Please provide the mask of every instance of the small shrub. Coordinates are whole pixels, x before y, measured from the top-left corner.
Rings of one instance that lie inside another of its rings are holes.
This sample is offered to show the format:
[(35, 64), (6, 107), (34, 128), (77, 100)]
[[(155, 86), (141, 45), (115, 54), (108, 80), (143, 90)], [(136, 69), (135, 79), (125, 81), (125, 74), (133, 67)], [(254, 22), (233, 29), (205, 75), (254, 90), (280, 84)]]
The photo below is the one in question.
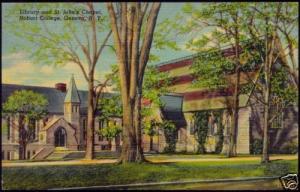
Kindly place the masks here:
[(295, 142), (291, 141), (289, 142), (285, 145), (282, 147), (281, 152), (281, 153), (288, 154), (296, 154), (298, 151), (298, 144)]
[(207, 111), (199, 111), (194, 114), (195, 127), (196, 139), (197, 139), (198, 145), (197, 153), (202, 154), (206, 153), (205, 145), (208, 129), (208, 122), (209, 112)]
[(288, 163), (274, 163), (270, 162), (272, 163), (267, 163), (265, 168), (265, 175), (272, 176), (279, 176), (284, 175), (288, 173), (289, 173), (290, 167)]
[(263, 145), (263, 141), (260, 139), (254, 139), (253, 142), (252, 141), (250, 148), (251, 146), (250, 150), (251, 154), (262, 154)]
[(161, 126), (164, 132), (165, 139), (167, 144), (163, 151), (165, 153), (172, 153), (176, 151), (177, 133), (177, 129), (175, 125), (172, 121), (163, 121), (163, 123), (161, 123)]

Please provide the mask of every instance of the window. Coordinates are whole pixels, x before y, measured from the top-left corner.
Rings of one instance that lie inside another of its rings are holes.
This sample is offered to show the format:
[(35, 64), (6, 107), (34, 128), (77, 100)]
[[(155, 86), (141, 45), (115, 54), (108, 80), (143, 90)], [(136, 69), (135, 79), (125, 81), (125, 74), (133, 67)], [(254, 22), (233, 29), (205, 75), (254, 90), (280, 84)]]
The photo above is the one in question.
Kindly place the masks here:
[(27, 151), (27, 159), (30, 159), (30, 151)]
[(39, 132), (39, 122), (37, 119), (35, 122), (35, 138), (38, 142), (39, 136), (38, 138)]
[(86, 140), (86, 133), (87, 135), (86, 130), (87, 124), (86, 119), (83, 119), (83, 139)]
[(217, 132), (217, 123), (213, 115), (210, 115), (208, 119), (208, 135), (211, 136), (215, 135)]
[(32, 119), (30, 119), (29, 122), (30, 126), (29, 126), (31, 130), (31, 137), (34, 141), (36, 139), (37, 133), (37, 124), (36, 120)]
[[(271, 128), (277, 129), (282, 128), (283, 128), (283, 110), (280, 110), (280, 107), (277, 105), (273, 105), (270, 109), (270, 118), (273, 119), (271, 123)], [(275, 119), (274, 117), (275, 115)]]
[(195, 124), (194, 120), (190, 120), (190, 135), (194, 135), (195, 133)]
[(213, 120), (212, 116), (209, 116), (208, 121), (208, 135), (211, 136), (213, 135)]
[(2, 151), (2, 160), (4, 160), (5, 151)]
[(72, 105), (72, 112), (78, 112), (78, 106), (74, 105), (73, 107)]
[(10, 157), (10, 151), (7, 151), (7, 160), (8, 160), (12, 159)]
[(10, 130), (11, 128), (10, 117), (7, 117), (7, 140), (11, 139), (10, 138)]
[(34, 157), (35, 153), (35, 150), (33, 150), (32, 154)]
[(271, 123), (271, 128), (280, 129), (278, 128), (283, 128), (283, 112), (279, 114), (277, 114), (277, 115), (273, 120)]
[(224, 135), (229, 135), (230, 133), (231, 123), (231, 119), (230, 114), (226, 114), (225, 124), (225, 128)]

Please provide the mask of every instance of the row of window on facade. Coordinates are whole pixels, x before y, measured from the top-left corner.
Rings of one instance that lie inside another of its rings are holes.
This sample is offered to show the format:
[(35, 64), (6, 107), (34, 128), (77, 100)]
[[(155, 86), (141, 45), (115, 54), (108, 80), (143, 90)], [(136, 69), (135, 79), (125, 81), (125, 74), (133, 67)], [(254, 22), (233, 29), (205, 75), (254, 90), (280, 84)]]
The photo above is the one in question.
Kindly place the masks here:
[[(14, 151), (2, 151), (2, 160), (9, 160), (13, 159), (13, 157)], [(29, 159), (36, 154), (36, 151), (34, 150), (30, 151), (29, 149), (26, 154), (26, 159)]]
[[(218, 123), (213, 115), (211, 115), (210, 117), (209, 115), (208, 126), (208, 136), (211, 136), (216, 134), (217, 133)], [(282, 112), (274, 118), (271, 124), (271, 128), (282, 128), (283, 126), (283, 112)], [(32, 132), (32, 136), (33, 140), (38, 140), (39, 128), (39, 122), (36, 120), (30, 120), (30, 124), (35, 126), (34, 127), (34, 131)], [(11, 130), (13, 121), (12, 118), (8, 117), (6, 118), (7, 136), (7, 140), (10, 140), (11, 134)], [(226, 115), (226, 117), (224, 125), (224, 133), (225, 135), (229, 134), (230, 126), (230, 122), (231, 120), (229, 115)], [(99, 124), (99, 130), (108, 126), (109, 121), (108, 121), (103, 120), (98, 122)], [(191, 123), (190, 134), (193, 135), (195, 134), (195, 128), (196, 126), (193, 121)], [(86, 139), (86, 129), (87, 123), (86, 119), (83, 119), (83, 121), (84, 139)], [(103, 138), (99, 133), (98, 138), (99, 141), (102, 141), (106, 138)], [(46, 126), (45, 125), (48, 120), (48, 118), (44, 118), (43, 121), (43, 126)], [(112, 121), (115, 126), (116, 122), (114, 120)], [(28, 124), (25, 124), (25, 128), (27, 128)], [(78, 109), (73, 109), (76, 110)], [(2, 127), (4, 126), (3, 124)]]
[(65, 110), (64, 108), (65, 112), (69, 113), (73, 112), (71, 113), (78, 112), (79, 112), (79, 105), (74, 105), (71, 107), (71, 111), (70, 112), (70, 108), (65, 106)]
[[(208, 119), (208, 130), (207, 135), (209, 136), (213, 136), (217, 134), (218, 128), (218, 123), (216, 120), (216, 119), (213, 114), (211, 114)], [(283, 112), (278, 114), (277, 114), (273, 120), (270, 126), (271, 128), (276, 129), (283, 128), (283, 122), (284, 124), (283, 117)], [(225, 135), (229, 135), (230, 131), (231, 123), (231, 119), (229, 115), (226, 115), (225, 121), (223, 123), (224, 127), (223, 134)], [(190, 134), (193, 135), (195, 134), (196, 128), (195, 122), (192, 120), (190, 123)]]
[[(33, 131), (31, 133), (31, 138), (36, 141), (38, 141), (39, 128), (39, 124), (38, 120), (30, 119), (28, 123), (25, 123), (25, 129), (28, 129), (29, 125), (31, 125), (33, 129)], [(2, 122), (2, 127), (4, 127), (5, 126), (7, 130), (6, 137), (7, 140), (9, 140), (11, 139), (11, 135), (12, 131), (11, 131), (13, 123), (14, 123), (13, 118), (9, 117), (7, 117), (5, 122)]]

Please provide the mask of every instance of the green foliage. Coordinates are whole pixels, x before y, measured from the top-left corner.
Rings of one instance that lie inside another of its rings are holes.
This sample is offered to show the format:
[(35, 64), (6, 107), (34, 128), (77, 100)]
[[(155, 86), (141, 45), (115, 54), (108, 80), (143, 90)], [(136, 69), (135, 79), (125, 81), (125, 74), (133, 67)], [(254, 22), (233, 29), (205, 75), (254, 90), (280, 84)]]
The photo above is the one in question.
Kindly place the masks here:
[(282, 102), (286, 105), (292, 104), (298, 101), (298, 90), (293, 86), (289, 83), (289, 77), (288, 73), (285, 68), (282, 68), (282, 67), (278, 69), (275, 69), (272, 76), (271, 77), (271, 81), (272, 103), (275, 105), (281, 102)]
[(173, 28), (172, 28), (174, 24), (169, 19), (165, 19), (165, 20), (157, 24), (156, 29), (154, 33), (153, 40), (153, 46), (154, 48), (159, 50), (164, 49), (171, 49), (176, 51), (180, 50), (177, 44), (176, 39), (177, 38), (172, 38)]
[(146, 119), (143, 123), (143, 127), (144, 133), (150, 136), (153, 136), (158, 135), (158, 129), (157, 129), (160, 125), (161, 124), (153, 119), (149, 120), (151, 121), (146, 121)]
[(215, 153), (218, 154), (220, 154), (222, 152), (224, 139), (223, 130), (224, 132), (224, 125), (222, 123), (223, 112), (221, 109), (220, 111), (216, 111), (215, 110), (214, 115), (216, 119), (216, 121), (218, 125), (217, 132), (216, 137), (217, 135), (217, 141), (215, 149)]
[(97, 107), (100, 113), (100, 114), (98, 117), (99, 120), (108, 120), (110, 116), (111, 117), (115, 116), (118, 117), (122, 116), (122, 108), (120, 100), (120, 95), (114, 95), (110, 98), (106, 98), (106, 97), (101, 98), (98, 104), (98, 107)]
[(98, 104), (98, 110), (100, 113), (97, 117), (98, 121), (108, 122), (108, 126), (104, 127), (97, 132), (104, 137), (106, 137), (109, 141), (115, 137), (120, 133), (122, 132), (122, 128), (118, 125), (112, 123), (110, 120), (111, 117), (121, 117), (122, 115), (122, 108), (120, 100), (120, 95), (114, 95), (110, 98), (106, 98), (106, 97), (101, 98)]
[[(253, 161), (242, 160), (240, 161), (225, 161), (186, 162), (180, 163), (157, 163), (139, 164), (133, 163), (124, 165), (108, 164), (74, 165), (46, 166), (2, 167), (3, 189), (8, 190), (16, 189), (21, 190), (42, 190), (54, 188), (69, 187), (77, 187), (98, 186), (137, 183), (156, 182), (179, 181), (197, 179), (220, 179), (246, 177), (258, 177), (267, 176), (266, 166), (260, 165), (259, 160)], [(289, 168), (288, 172), (297, 172), (297, 160), (284, 161), (280, 160), (278, 161), (269, 163), (280, 168), (287, 167)], [(279, 175), (269, 175), (274, 176), (279, 176), (284, 175), (280, 173)], [(281, 164), (289, 164), (289, 166), (283, 165)], [(279, 169), (278, 171), (287, 169)]]
[[(147, 99), (151, 101), (151, 107), (148, 107), (142, 106), (142, 117), (146, 117), (150, 116), (154, 113), (156, 108), (165, 105), (160, 101), (160, 96), (168, 92), (168, 86), (169, 86), (171, 82), (171, 78), (169, 78), (168, 74), (164, 72), (159, 72), (157, 68), (154, 66), (147, 66), (145, 71), (143, 83), (143, 90), (142, 95), (143, 99)], [(120, 89), (120, 84), (119, 77), (118, 73), (115, 73), (112, 78), (112, 84), (115, 85), (115, 91), (119, 91)], [(118, 97), (114, 98), (114, 101), (109, 101), (113, 104), (108, 106), (107, 108), (114, 108), (116, 107), (122, 109), (121, 104), (115, 105), (115, 107), (113, 103), (117, 101), (121, 101), (121, 99), (119, 95)], [(117, 69), (118, 65), (113, 65), (112, 68), (113, 71)]]
[(21, 90), (19, 91), (15, 91), (12, 95), (8, 97), (7, 101), (3, 104), (3, 110), (5, 113), (12, 114), (19, 114), (17, 113), (23, 114), (26, 118), (27, 120), (32, 119), (39, 119), (45, 115), (46, 115), (48, 102), (45, 96), (38, 93), (36, 93), (30, 90)]
[(114, 138), (120, 133), (122, 132), (122, 130), (120, 126), (113, 124), (109, 122), (107, 127), (101, 129), (99, 132), (102, 136), (107, 138), (108, 140), (112, 140)]
[(170, 85), (171, 81), (171, 80), (166, 72), (161, 72), (154, 66), (147, 66), (144, 77), (143, 86), (143, 98), (148, 99), (156, 106), (158, 107), (163, 105), (163, 104), (160, 100), (160, 96), (168, 92), (168, 86)]
[[(19, 142), (26, 143), (31, 142), (33, 138), (34, 129), (34, 121), (32, 120), (37, 120), (41, 118), (47, 114), (47, 108), (48, 102), (45, 96), (41, 94), (33, 92), (34, 91), (28, 90), (19, 90), (21, 91), (16, 91), (11, 95), (9, 96), (7, 100), (3, 105), (3, 109), (4, 113), (12, 115), (21, 115), (17, 118), (20, 118), (20, 128), (22, 131), (19, 135), (20, 139)], [(24, 123), (28, 121), (28, 126), (29, 125), (27, 130), (24, 129)]]
[(167, 146), (164, 148), (164, 152), (167, 153), (172, 153), (176, 151), (177, 133), (177, 129), (175, 125), (172, 121), (166, 120), (165, 120), (161, 123), (160, 124), (160, 128), (163, 130)]
[(205, 87), (214, 88), (225, 87), (227, 86), (225, 78), (226, 72), (231, 71), (234, 69), (234, 65), (232, 61), (222, 56), (221, 52), (213, 51), (210, 52), (198, 54), (197, 58), (194, 62), (192, 66), (192, 70), (194, 75), (197, 79), (196, 80), (193, 84), (193, 86), (198, 87)]
[(251, 142), (250, 147), (250, 153), (253, 154), (262, 154), (263, 145), (263, 141), (260, 139), (255, 139)]
[(197, 153), (203, 154), (206, 153), (205, 146), (206, 139), (208, 130), (208, 122), (209, 112), (207, 111), (199, 111), (194, 114), (195, 132), (197, 137), (198, 146)]

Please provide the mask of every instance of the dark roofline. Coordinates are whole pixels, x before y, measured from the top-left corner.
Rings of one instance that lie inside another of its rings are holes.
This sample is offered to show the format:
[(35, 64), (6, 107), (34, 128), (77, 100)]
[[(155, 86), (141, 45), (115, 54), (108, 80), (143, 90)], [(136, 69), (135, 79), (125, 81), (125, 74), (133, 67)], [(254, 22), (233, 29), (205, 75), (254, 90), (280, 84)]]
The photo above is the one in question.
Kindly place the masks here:
[(193, 54), (186, 56), (174, 59), (169, 60), (156, 64), (154, 64), (155, 67), (159, 67), (169, 64), (185, 60), (190, 59), (192, 59), (198, 55), (198, 53), (194, 53), (196, 54)]
[(160, 96), (169, 96), (178, 97), (182, 97), (185, 95), (181, 93), (177, 93), (171, 92), (169, 93), (167, 93)]
[[(159, 67), (170, 64), (186, 60), (196, 58), (194, 57), (198, 56), (200, 52), (196, 53), (189, 55), (174, 59), (169, 60), (152, 65), (158, 67)], [(232, 45), (225, 45), (221, 47), (221, 50), (224, 51), (228, 49), (231, 49), (232, 47)], [(248, 40), (240, 41), (240, 43), (242, 43), (252, 40), (250, 39), (246, 39)], [(209, 51), (201, 51), (204, 52), (208, 53), (210, 52), (214, 52), (211, 50), (207, 50)], [(261, 37), (263, 37), (262, 35)]]
[[(17, 84), (3, 83), (1, 85), (16, 86), (31, 87), (35, 88), (33, 87), (37, 88), (41, 88), (54, 89), (60, 91), (54, 87), (39, 86), (31, 85)], [(88, 90), (81, 90), (77, 89), (79, 90), (77, 91), (88, 92)]]
[[(31, 85), (17, 84), (3, 83), (1, 84), (4, 85), (17, 86), (35, 87), (42, 88), (51, 88), (53, 87), (39, 86)], [(55, 89), (54, 86), (53, 89)]]

